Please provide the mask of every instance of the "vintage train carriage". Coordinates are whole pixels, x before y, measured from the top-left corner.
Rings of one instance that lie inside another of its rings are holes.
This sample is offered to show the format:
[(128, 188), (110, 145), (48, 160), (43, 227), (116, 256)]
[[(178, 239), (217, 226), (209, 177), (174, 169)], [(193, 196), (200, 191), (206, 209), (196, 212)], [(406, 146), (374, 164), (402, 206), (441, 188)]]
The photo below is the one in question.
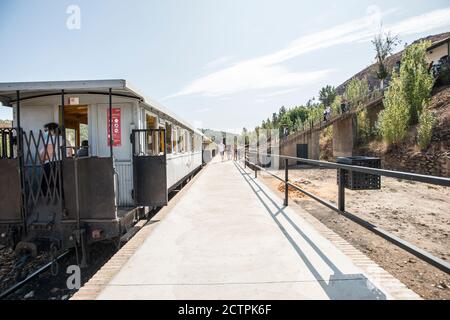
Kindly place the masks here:
[[(163, 206), (167, 203), (168, 193), (201, 168), (203, 134), (155, 102), (139, 94), (128, 86), (125, 80), (96, 80), (90, 81), (35, 82), (23, 83), (0, 83), (0, 97), (2, 104), (13, 108), (13, 128), (0, 128), (0, 242), (35, 254), (41, 248), (62, 249), (95, 241), (119, 237), (138, 218), (150, 208)], [(53, 133), (42, 130), (45, 123), (59, 123), (59, 128)], [(55, 150), (50, 157), (47, 150)]]

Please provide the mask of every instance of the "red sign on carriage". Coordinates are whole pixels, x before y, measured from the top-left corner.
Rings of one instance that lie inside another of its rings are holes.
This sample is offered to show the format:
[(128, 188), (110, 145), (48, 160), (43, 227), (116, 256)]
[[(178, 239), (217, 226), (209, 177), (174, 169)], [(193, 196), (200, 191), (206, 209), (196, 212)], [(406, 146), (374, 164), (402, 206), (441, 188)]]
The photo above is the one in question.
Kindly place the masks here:
[[(113, 146), (117, 147), (121, 146), (121, 109), (119, 108), (113, 108), (112, 111), (112, 124)], [(108, 127), (107, 134), (108, 146), (110, 146), (110, 119), (109, 110), (107, 110), (107, 124), (108, 122), (107, 129)]]

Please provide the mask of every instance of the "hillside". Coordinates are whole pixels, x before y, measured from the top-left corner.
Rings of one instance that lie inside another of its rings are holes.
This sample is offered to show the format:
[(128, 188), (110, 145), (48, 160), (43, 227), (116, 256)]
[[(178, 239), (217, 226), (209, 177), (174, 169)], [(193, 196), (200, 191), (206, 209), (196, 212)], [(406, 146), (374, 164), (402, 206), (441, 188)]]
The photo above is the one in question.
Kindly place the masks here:
[(416, 140), (417, 126), (414, 126), (409, 129), (408, 135), (404, 142), (395, 148), (386, 148), (386, 145), (381, 141), (376, 140), (369, 143), (368, 145), (359, 147), (354, 151), (359, 155), (367, 155), (381, 157), (383, 168), (390, 169), (401, 170), (419, 173), (450, 177), (450, 86), (446, 86), (434, 90), (429, 107), (429, 109), (437, 119), (433, 128), (433, 136), (429, 147), (425, 150), (421, 150), (417, 145)]
[(223, 131), (219, 131), (210, 129), (198, 129), (202, 132), (213, 141), (218, 143), (218, 140), (219, 142), (221, 138), (229, 138), (231, 137), (233, 139), (239, 135)]
[[(450, 177), (450, 85), (445, 87), (435, 88), (432, 94), (430, 103), (428, 107), (435, 117), (436, 121), (433, 130), (432, 140), (429, 146), (426, 150), (422, 150), (418, 147), (416, 139), (417, 131), (417, 125), (410, 128), (407, 137), (403, 143), (396, 147), (388, 148), (384, 142), (379, 139), (372, 141), (365, 145), (357, 146), (354, 151), (354, 155), (360, 155), (380, 157), (382, 161), (382, 167), (386, 169), (390, 169), (441, 176)], [(321, 131), (320, 142), (321, 159), (330, 161), (334, 161), (332, 147), (332, 131)]]
[[(345, 90), (346, 85), (350, 82), (351, 79), (356, 78), (360, 79), (367, 78), (369, 85), (370, 90), (372, 90), (379, 87), (380, 80), (377, 77), (377, 65), (378, 64), (374, 63), (356, 74), (337, 87), (336, 90), (338, 94), (342, 94)], [(386, 61), (387, 69), (392, 70), (395, 66), (401, 59), (404, 49), (387, 58)], [(429, 41), (434, 42), (442, 40), (446, 38), (450, 37), (450, 32), (440, 34), (427, 36), (428, 37), (420, 38), (412, 43), (417, 43), (423, 41)]]
[[(427, 174), (450, 177), (450, 86), (434, 87), (429, 107), (436, 119), (433, 129), (432, 141), (426, 150), (422, 150), (418, 147), (416, 139), (417, 133), (417, 125), (409, 128), (407, 137), (399, 146), (388, 148), (385, 143), (378, 138), (363, 145), (356, 146), (354, 150), (354, 155), (363, 155), (380, 157), (382, 161), (382, 168), (391, 169)], [(342, 93), (351, 79), (356, 78), (360, 79), (367, 78), (370, 89), (379, 88), (379, 81), (376, 76), (377, 68), (376, 63), (357, 73), (353, 77), (337, 87), (337, 92)], [(321, 159), (325, 160), (334, 161), (332, 149), (333, 148), (332, 131), (321, 132), (320, 143), (320, 147)], [(426, 40), (434, 42), (450, 37), (450, 32), (438, 34), (416, 40), (414, 43)], [(389, 69), (393, 68), (402, 58), (403, 50), (387, 58), (387, 64)]]
[(0, 120), (0, 128), (8, 128), (12, 126), (12, 121), (8, 120)]

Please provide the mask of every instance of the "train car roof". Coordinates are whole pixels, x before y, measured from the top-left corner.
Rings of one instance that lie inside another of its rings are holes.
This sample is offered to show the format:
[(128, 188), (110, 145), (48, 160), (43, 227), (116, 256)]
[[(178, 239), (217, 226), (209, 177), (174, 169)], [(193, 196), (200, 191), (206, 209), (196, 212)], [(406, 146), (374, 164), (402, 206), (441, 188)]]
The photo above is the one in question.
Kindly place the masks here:
[(113, 94), (125, 97), (139, 99), (141, 103), (148, 107), (156, 113), (168, 116), (174, 121), (192, 130), (198, 134), (203, 136), (205, 135), (190, 124), (157, 102), (141, 94), (131, 86), (126, 80), (120, 79), (110, 79), (108, 80), (86, 80), (64, 81), (19, 82), (5, 83), (0, 83), (0, 102), (6, 106), (10, 106), (17, 101), (16, 92), (20, 90), (20, 100), (26, 100), (28, 99), (61, 94), (61, 90), (64, 90), (66, 95), (77, 94), (109, 94), (109, 89), (111, 89)]

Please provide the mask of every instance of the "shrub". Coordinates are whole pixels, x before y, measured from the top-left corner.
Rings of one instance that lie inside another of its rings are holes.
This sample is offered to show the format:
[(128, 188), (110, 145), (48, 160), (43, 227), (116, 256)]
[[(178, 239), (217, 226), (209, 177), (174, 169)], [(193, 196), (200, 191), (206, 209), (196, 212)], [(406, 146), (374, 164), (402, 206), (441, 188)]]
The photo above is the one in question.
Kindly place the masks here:
[(347, 85), (345, 90), (344, 97), (348, 100), (351, 105), (351, 106), (355, 106), (359, 104), (368, 94), (369, 90), (368, 82), (366, 78), (360, 80), (356, 78), (354, 78), (350, 80), (350, 81)]
[(399, 75), (394, 71), (391, 83), (383, 101), (385, 109), (381, 114), (379, 121), (379, 129), (385, 141), (389, 144), (396, 144), (402, 141), (407, 134), (408, 125), (418, 123), (418, 116), (422, 113), (423, 105), (427, 104), (430, 97), (433, 84), (433, 77), (428, 71), (428, 65), (426, 59), (426, 50), (430, 44), (429, 42), (421, 42), (408, 47), (403, 54)]
[(359, 142), (363, 143), (367, 143), (370, 139), (371, 138), (373, 133), (370, 126), (370, 122), (365, 109), (357, 114), (357, 133)]
[(441, 85), (450, 85), (450, 61), (449, 63), (443, 64), (439, 72), (439, 74), (438, 79)]
[(396, 144), (401, 142), (405, 137), (407, 132), (409, 120), (409, 109), (404, 97), (402, 84), (400, 79), (394, 72), (390, 87), (385, 95), (384, 104), (385, 109), (380, 113), (379, 122), (379, 129), (382, 136), (388, 144)]
[(432, 135), (432, 131), (435, 120), (435, 119), (432, 113), (428, 110), (424, 108), (419, 117), (419, 123), (417, 135), (417, 139), (419, 147), (423, 150), (427, 149), (431, 141)]
[(426, 49), (432, 44), (428, 41), (425, 41), (411, 45), (403, 53), (400, 70), (400, 78), (403, 89), (404, 99), (409, 108), (409, 124), (416, 124), (418, 121), (418, 117), (422, 110), (422, 106), (427, 103), (430, 97), (434, 80), (432, 75), (428, 71), (428, 63), (426, 59)]
[(335, 88), (329, 85), (327, 85), (320, 90), (319, 95), (319, 100), (323, 105), (328, 106), (332, 104), (335, 99), (336, 95), (336, 91)]

